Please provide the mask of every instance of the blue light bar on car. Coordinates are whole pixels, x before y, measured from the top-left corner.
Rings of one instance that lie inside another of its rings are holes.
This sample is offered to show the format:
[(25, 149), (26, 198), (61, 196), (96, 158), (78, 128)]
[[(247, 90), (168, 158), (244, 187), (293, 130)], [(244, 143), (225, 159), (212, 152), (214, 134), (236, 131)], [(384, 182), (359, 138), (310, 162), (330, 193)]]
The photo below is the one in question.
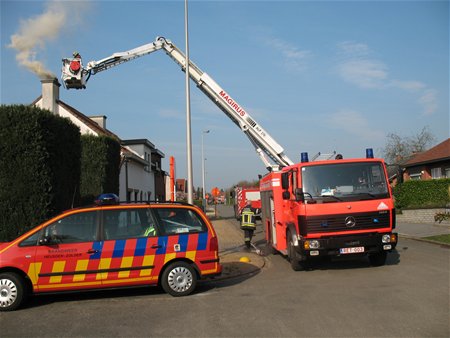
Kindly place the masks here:
[(98, 205), (111, 205), (118, 204), (119, 202), (119, 198), (116, 194), (110, 193), (106, 193), (98, 196), (95, 200), (95, 204)]

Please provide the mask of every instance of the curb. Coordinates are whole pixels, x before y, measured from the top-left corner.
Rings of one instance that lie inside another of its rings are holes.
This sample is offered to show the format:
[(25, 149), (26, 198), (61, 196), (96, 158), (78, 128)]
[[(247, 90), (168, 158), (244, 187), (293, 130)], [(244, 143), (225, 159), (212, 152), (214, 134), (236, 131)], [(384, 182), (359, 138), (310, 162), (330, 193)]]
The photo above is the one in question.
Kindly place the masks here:
[(425, 238), (417, 237), (409, 235), (398, 233), (398, 236), (402, 238), (415, 240), (418, 241), (425, 242), (450, 248), (450, 244), (448, 243), (444, 243), (432, 240), (427, 239)]
[[(265, 259), (261, 256), (257, 255), (256, 253), (239, 251), (240, 252), (234, 252), (219, 254), (220, 260), (221, 265), (222, 263), (223, 269), (222, 274), (214, 279), (217, 280), (225, 280), (240, 277), (257, 274), (263, 269), (266, 264)], [(243, 257), (249, 258), (249, 262), (243, 262), (239, 260)]]

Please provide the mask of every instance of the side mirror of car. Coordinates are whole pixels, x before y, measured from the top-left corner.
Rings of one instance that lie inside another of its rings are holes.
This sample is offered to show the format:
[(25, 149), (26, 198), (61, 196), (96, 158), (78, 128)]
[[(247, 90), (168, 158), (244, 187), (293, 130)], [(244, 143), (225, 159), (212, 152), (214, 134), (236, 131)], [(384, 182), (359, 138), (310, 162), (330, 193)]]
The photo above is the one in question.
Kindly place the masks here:
[(45, 246), (48, 245), (52, 244), (54, 242), (51, 236), (45, 236), (39, 239), (39, 245)]

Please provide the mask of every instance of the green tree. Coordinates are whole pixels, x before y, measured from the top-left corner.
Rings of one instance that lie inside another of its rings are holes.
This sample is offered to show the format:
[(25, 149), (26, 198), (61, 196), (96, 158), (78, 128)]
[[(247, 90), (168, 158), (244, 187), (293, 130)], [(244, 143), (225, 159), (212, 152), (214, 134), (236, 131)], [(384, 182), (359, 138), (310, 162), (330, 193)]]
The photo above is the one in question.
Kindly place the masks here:
[(120, 157), (120, 145), (117, 140), (104, 136), (82, 135), (81, 138), (82, 151), (81, 162), (81, 177), (80, 184), (81, 204), (92, 204), (96, 196), (103, 193), (112, 193), (119, 194)]

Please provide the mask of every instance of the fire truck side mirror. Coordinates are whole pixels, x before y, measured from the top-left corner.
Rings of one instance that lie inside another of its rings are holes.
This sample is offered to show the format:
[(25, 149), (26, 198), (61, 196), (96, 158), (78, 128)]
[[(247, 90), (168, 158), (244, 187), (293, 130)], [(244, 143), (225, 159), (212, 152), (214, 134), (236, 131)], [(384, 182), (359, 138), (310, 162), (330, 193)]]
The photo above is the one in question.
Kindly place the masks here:
[(302, 188), (296, 188), (294, 191), (295, 196), (295, 200), (298, 201), (303, 202), (305, 201), (304, 194)]
[(284, 190), (289, 189), (289, 172), (284, 172), (286, 173), (282, 173), (281, 177), (281, 181), (282, 189)]

